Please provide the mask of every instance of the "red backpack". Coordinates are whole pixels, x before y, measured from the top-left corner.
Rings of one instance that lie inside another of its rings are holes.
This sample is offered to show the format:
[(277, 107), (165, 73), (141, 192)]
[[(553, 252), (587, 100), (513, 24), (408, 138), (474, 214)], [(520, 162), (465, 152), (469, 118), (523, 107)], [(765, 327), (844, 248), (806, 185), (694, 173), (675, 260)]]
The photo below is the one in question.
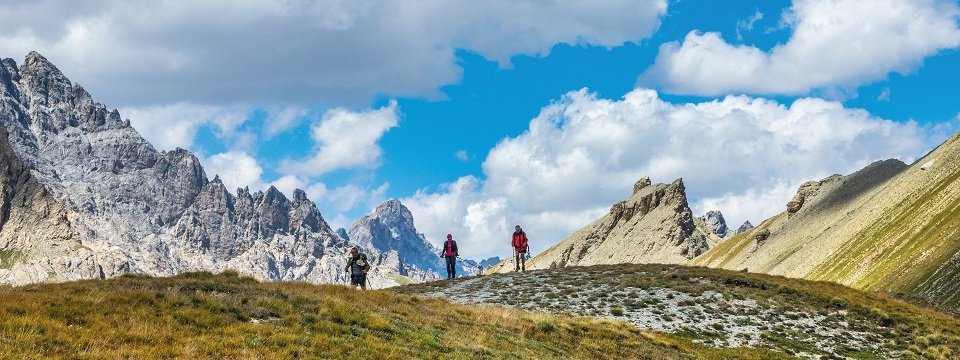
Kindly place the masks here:
[(449, 257), (453, 257), (458, 256), (458, 252), (457, 245), (455, 241), (451, 239), (450, 239), (445, 242), (444, 247), (444, 256)]

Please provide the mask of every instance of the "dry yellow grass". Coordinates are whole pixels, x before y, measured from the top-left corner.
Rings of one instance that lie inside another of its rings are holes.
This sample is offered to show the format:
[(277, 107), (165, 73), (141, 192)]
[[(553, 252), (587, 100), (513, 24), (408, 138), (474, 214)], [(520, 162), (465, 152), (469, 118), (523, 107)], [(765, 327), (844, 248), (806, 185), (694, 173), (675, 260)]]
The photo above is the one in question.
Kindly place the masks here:
[(301, 283), (261, 283), (231, 274), (193, 273), (171, 278), (122, 277), (117, 279), (0, 288), (0, 358), (234, 358), (257, 359), (322, 358), (380, 358), (384, 359), (437, 358), (465, 359), (634, 358), (668, 359), (677, 358), (766, 358), (782, 356), (771, 352), (710, 349), (669, 335), (641, 332), (626, 324), (586, 318), (537, 314), (496, 307), (470, 307), (439, 300), (379, 291), (362, 292), (341, 286), (318, 286)]

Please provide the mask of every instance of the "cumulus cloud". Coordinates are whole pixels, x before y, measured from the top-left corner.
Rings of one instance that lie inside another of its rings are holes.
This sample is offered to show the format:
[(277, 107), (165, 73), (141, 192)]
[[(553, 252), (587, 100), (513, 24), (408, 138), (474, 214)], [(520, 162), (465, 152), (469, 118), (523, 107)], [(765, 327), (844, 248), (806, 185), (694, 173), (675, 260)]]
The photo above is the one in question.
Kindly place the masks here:
[(202, 159), (205, 170), (209, 176), (219, 176), (225, 187), (231, 192), (239, 188), (243, 188), (248, 187), (254, 191), (263, 189), (267, 185), (262, 181), (263, 169), (254, 157), (246, 153), (240, 152), (224, 152)]
[(608, 211), (611, 204), (628, 197), (636, 180), (645, 175), (657, 182), (667, 182), (683, 177), (694, 209), (699, 213), (719, 208), (733, 225), (749, 219), (755, 223), (780, 211), (800, 183), (838, 173), (850, 173), (877, 159), (895, 158), (910, 161), (943, 139), (942, 131), (923, 128), (912, 122), (896, 122), (876, 117), (863, 110), (845, 108), (842, 104), (815, 98), (802, 98), (787, 106), (768, 99), (736, 96), (700, 103), (672, 104), (661, 100), (654, 90), (636, 89), (620, 100), (603, 99), (585, 90), (568, 93), (561, 100), (542, 109), (523, 134), (503, 140), (490, 151), (483, 164), (484, 179), (468, 176), (439, 188), (422, 190), (403, 200), (415, 214), (418, 228), (434, 241), (447, 232), (459, 233), (459, 238), (480, 257), (509, 253), (508, 238), (513, 224), (524, 225), (534, 242), (535, 249), (539, 252)]
[(289, 106), (287, 107), (275, 108), (269, 111), (264, 123), (263, 133), (265, 137), (269, 139), (294, 127), (306, 120), (310, 114), (310, 110), (304, 107), (298, 106)]
[(732, 93), (771, 94), (805, 94), (812, 90), (843, 94), (859, 85), (883, 79), (891, 72), (908, 73), (919, 67), (924, 59), (946, 49), (960, 47), (960, 9), (955, 1), (939, 0), (902, 1), (898, 0), (796, 0), (780, 21), (794, 31), (787, 42), (765, 51), (753, 46), (728, 44), (717, 32), (690, 31), (682, 42), (670, 42), (661, 46), (654, 64), (638, 80), (638, 85), (660, 87), (666, 92), (712, 96), (721, 96)]
[(284, 173), (295, 175), (317, 176), (340, 169), (357, 168), (372, 168), (378, 166), (382, 151), (378, 142), (385, 132), (397, 125), (399, 116), (396, 101), (391, 101), (389, 105), (373, 110), (356, 112), (341, 108), (330, 109), (312, 128), (311, 135), (317, 146), (315, 154), (307, 159), (296, 161), (287, 161), (280, 167)]
[(189, 101), (207, 104), (246, 103), (288, 103), (365, 104), (373, 95), (408, 96), (433, 96), (440, 86), (458, 81), (462, 73), (455, 60), (455, 50), (466, 49), (506, 65), (513, 55), (544, 55), (557, 43), (611, 47), (642, 40), (655, 32), (667, 7), (666, 0), (609, 0), (574, 3), (559, 1), (468, 1), (419, 1), (361, 2), (336, 0), (316, 1), (240, 1), (217, 0), (194, 3), (163, 1), (133, 2), (121, 1), (79, 2), (45, 0), (4, 4), (0, 10), (0, 55), (17, 58), (34, 49), (41, 52), (109, 105), (142, 106)]
[(283, 193), (290, 195), (296, 189), (302, 189), (310, 199), (315, 202), (325, 215), (331, 215), (335, 217), (344, 218), (345, 213), (359, 209), (372, 209), (386, 200), (386, 193), (389, 189), (389, 183), (383, 183), (376, 187), (362, 186), (354, 184), (349, 184), (332, 188), (321, 182), (312, 182), (307, 178), (290, 175), (285, 175), (270, 183)]
[(209, 106), (183, 102), (167, 105), (126, 108), (119, 109), (122, 116), (129, 119), (138, 132), (159, 150), (172, 150), (176, 148), (189, 148), (193, 145), (197, 129), (203, 125), (215, 125), (220, 135), (225, 137), (235, 134), (235, 129), (249, 118), (252, 110), (246, 107), (232, 106)]

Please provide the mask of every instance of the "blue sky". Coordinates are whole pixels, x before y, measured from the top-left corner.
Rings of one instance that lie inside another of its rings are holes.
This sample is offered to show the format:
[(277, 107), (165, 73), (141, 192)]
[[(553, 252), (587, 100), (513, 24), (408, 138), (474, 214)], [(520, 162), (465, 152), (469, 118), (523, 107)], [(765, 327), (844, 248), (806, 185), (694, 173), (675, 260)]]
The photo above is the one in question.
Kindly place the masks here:
[(538, 252), (604, 213), (613, 202), (624, 199), (640, 175), (665, 183), (683, 176), (694, 212), (720, 209), (734, 227), (746, 220), (756, 223), (781, 210), (800, 182), (856, 170), (869, 162), (892, 157), (911, 162), (954, 132), (960, 120), (960, 33), (956, 0), (892, 1), (653, 1), (596, 2), (573, 9), (550, 3), (395, 2), (390, 4), (321, 2), (294, 9), (268, 2), (208, 4), (200, 8), (157, 3), (152, 15), (124, 3), (70, 4), (52, 1), (0, 6), (0, 20), (14, 25), (0, 31), (2, 57), (18, 58), (37, 49), (109, 107), (115, 107), (161, 150), (182, 146), (198, 154), (211, 176), (218, 172), (229, 184), (261, 189), (273, 184), (285, 191), (304, 187), (334, 226), (346, 226), (387, 198), (399, 198), (413, 210), (418, 228), (433, 242), (453, 231), (477, 258), (503, 253), (513, 224), (525, 225)]

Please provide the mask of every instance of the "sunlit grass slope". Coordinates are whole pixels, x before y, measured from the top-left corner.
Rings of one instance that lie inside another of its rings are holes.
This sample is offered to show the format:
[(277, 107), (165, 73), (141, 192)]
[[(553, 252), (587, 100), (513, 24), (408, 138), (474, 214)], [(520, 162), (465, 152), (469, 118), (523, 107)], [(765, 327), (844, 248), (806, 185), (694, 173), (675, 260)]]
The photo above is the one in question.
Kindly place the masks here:
[(794, 214), (782, 213), (764, 221), (758, 228), (730, 239), (690, 262), (691, 264), (819, 280), (831, 281), (861, 289), (891, 291), (917, 295), (956, 311), (960, 311), (960, 132), (908, 167), (890, 161), (878, 162), (848, 176), (836, 176), (820, 181), (819, 189), (807, 196), (802, 208)]
[(769, 358), (781, 355), (758, 350), (721, 350), (711, 349), (670, 335), (639, 331), (627, 324), (583, 317), (555, 316), (496, 307), (456, 305), (447, 301), (379, 291), (362, 292), (341, 286), (318, 286), (300, 283), (261, 283), (231, 274), (193, 273), (171, 278), (122, 277), (114, 279), (0, 288), (0, 359), (13, 358), (319, 358), (472, 359), (485, 358), (562, 359), (639, 358)]

